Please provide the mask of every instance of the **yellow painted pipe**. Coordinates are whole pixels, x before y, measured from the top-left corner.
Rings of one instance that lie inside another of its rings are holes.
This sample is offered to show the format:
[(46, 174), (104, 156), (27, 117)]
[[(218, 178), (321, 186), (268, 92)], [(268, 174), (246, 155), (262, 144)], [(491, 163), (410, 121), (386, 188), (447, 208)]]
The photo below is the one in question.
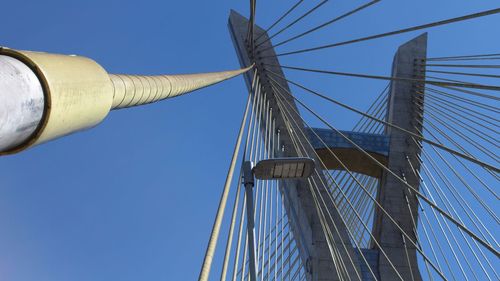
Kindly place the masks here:
[(133, 75), (109, 75), (112, 83), (114, 92), (113, 96), (112, 109), (117, 109), (150, 103), (169, 98), (178, 96), (202, 88), (218, 83), (245, 72), (250, 68), (240, 70), (208, 73), (196, 74), (174, 75), (143, 76)]
[[(108, 74), (100, 65), (91, 59), (80, 56), (53, 54), (0, 48), (0, 98), (10, 102), (0, 105), (0, 155), (16, 153), (38, 144), (95, 126), (105, 118), (110, 110), (146, 104), (181, 95), (231, 78), (248, 71), (251, 67), (239, 70), (197, 74), (148, 76)], [(35, 94), (25, 94), (27, 87), (36, 92), (37, 87), (43, 97), (34, 98)], [(26, 112), (32, 113), (41, 110), (39, 117), (25, 118)], [(34, 74), (38, 81), (30, 77)], [(37, 104), (42, 101), (43, 106)]]

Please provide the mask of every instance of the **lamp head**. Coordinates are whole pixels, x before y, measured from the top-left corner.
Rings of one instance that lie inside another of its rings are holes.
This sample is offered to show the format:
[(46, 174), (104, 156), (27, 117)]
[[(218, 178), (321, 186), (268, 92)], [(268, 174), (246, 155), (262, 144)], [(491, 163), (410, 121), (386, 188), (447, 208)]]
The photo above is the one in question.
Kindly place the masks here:
[(276, 158), (263, 160), (257, 163), (253, 169), (254, 174), (257, 179), (304, 179), (309, 177), (313, 172), (315, 167), (315, 163), (313, 159), (304, 157), (299, 157), (295, 158)]

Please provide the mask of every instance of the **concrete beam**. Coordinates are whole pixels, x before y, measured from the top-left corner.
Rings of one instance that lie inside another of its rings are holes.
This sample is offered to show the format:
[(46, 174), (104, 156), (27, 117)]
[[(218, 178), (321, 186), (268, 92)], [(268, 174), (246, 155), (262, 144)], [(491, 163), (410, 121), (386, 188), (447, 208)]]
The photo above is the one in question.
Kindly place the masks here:
[[(418, 267), (415, 247), (406, 240), (406, 250), (401, 232), (380, 210), (376, 208), (374, 227), (374, 234), (402, 276), (404, 280), (422, 280)], [(418, 222), (418, 213), (416, 197), (397, 179), (384, 171), (382, 178), (378, 196), (378, 200), (385, 209), (398, 223), (400, 227), (416, 241), (415, 235), (416, 231), (413, 222)], [(388, 114), (387, 121), (414, 133), (418, 134), (421, 129), (420, 122), (423, 122), (423, 104), (416, 105), (415, 99), (417, 95), (423, 98), (417, 91), (422, 86), (419, 82), (397, 81), (392, 81), (388, 101)], [(414, 168), (419, 172), (420, 164), (416, 157), (421, 151), (421, 146), (413, 141), (411, 137), (401, 131), (386, 127), (386, 134), (390, 137), (388, 161), (388, 168), (400, 176), (404, 176), (409, 184), (417, 189), (419, 188), (419, 182), (406, 158), (408, 155)], [(418, 66), (426, 57), (427, 43), (427, 34), (425, 33), (402, 45), (398, 50), (394, 58), (392, 72), (393, 77), (421, 79), (425, 76), (425, 69)], [(386, 258), (379, 254), (379, 269), (381, 280), (399, 280)], [(409, 205), (407, 204), (406, 197), (408, 197)]]
[[(289, 181), (284, 182), (281, 191), (284, 195), (284, 202), (301, 258), (305, 266), (307, 280), (323, 281), (330, 280), (340, 280), (325, 237), (309, 186), (306, 181)], [(281, 67), (264, 67), (264, 63), (271, 65), (279, 65), (279, 61), (274, 57), (275, 53), (270, 41), (263, 44), (262, 48), (272, 47), (252, 59), (246, 39), (248, 20), (233, 10), (229, 18), (229, 28), (241, 65), (248, 65), (255, 61), (263, 91), (267, 93), (267, 98), (272, 108), (276, 126), (280, 131), (280, 139), (281, 145), (285, 149), (279, 156), (298, 156), (300, 151), (306, 155), (315, 155), (312, 147), (296, 150), (293, 144), (283, 116), (279, 109), (274, 91), (271, 86), (267, 71), (270, 70), (284, 76)], [(322, 181), (326, 183), (324, 176), (313, 176), (314, 181), (319, 184), (320, 193), (327, 202), (327, 207), (341, 235), (339, 235), (333, 231), (333, 244), (340, 252), (347, 268), (348, 276), (356, 276), (355, 270), (360, 271), (357, 258), (352, 248), (345, 226), (342, 222), (338, 213), (328, 198), (327, 188), (320, 185)], [(297, 109), (293, 97), (282, 91), (281, 93), (289, 104), (284, 106), (291, 114), (291, 119), (297, 123), (290, 124), (293, 131), (297, 132), (300, 142), (307, 144), (307, 136), (303, 137), (304, 127), (299, 115), (292, 113)], [(257, 38), (262, 34), (261, 41), (269, 37), (262, 28), (255, 26), (254, 30)], [(245, 79), (249, 90), (251, 86), (251, 74), (247, 73)], [(279, 81), (280, 86), (289, 91), (287, 82)], [(329, 223), (329, 229), (334, 230), (333, 224)], [(354, 264), (349, 263), (349, 256), (353, 260)], [(346, 244), (347, 251), (343, 251)], [(258, 56), (266, 57), (264, 60)]]

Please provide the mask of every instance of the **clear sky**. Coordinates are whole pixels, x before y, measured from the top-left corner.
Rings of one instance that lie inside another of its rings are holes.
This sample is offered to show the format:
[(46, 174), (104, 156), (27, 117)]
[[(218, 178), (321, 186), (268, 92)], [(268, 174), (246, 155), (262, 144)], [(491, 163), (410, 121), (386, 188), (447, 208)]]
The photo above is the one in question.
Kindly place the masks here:
[[(247, 93), (243, 79), (239, 77), (191, 94), (147, 106), (111, 112), (105, 121), (95, 128), (42, 145), (17, 155), (0, 158), (0, 281), (10, 281), (193, 280), (197, 278), (233, 148)], [(33, 1), (19, 0), (2, 2), (0, 22), (0, 44), (11, 48), (87, 56), (97, 61), (110, 73), (145, 74), (171, 74), (214, 71), (240, 68), (227, 28), (229, 10), (234, 9), (248, 16), (248, 0), (125, 1)], [(498, 1), (443, 0), (407, 1), (384, 0), (375, 6), (305, 39), (284, 46), (278, 50), (292, 50), (350, 39), (498, 7)], [(416, 32), (316, 53), (285, 57), (283, 63), (352, 72), (389, 75), (393, 55), (398, 46), (421, 32)], [(500, 15), (429, 30), (429, 56), (494, 53), (499, 51)], [(317, 76), (299, 76), (290, 72), (292, 78), (333, 94), (339, 99), (364, 109), (386, 85), (381, 81), (362, 81), (340, 77), (316, 81)], [(331, 0), (315, 16), (276, 38), (277, 42), (349, 10), (367, 1)], [(256, 22), (266, 28), (295, 1), (258, 1)], [(358, 118), (342, 111), (336, 111), (336, 126), (349, 129)], [(332, 114), (332, 108), (317, 102), (316, 106), (321, 113)], [(319, 1), (309, 1), (295, 16)]]

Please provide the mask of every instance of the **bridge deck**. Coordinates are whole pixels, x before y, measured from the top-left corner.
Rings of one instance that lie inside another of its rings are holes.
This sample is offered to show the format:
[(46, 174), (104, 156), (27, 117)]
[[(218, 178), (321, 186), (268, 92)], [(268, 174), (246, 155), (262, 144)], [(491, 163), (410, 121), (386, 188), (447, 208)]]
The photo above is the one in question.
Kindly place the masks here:
[[(376, 165), (365, 155), (350, 143), (339, 133), (329, 129), (317, 128), (310, 130), (306, 130), (311, 143), (318, 154), (329, 170), (343, 170), (340, 162), (333, 157), (329, 150), (333, 151), (339, 158), (351, 171), (379, 178), (382, 172), (380, 168)], [(389, 153), (389, 136), (379, 134), (375, 134), (347, 131), (339, 131), (353, 141), (364, 150), (368, 152), (383, 164), (387, 164), (387, 157)]]

